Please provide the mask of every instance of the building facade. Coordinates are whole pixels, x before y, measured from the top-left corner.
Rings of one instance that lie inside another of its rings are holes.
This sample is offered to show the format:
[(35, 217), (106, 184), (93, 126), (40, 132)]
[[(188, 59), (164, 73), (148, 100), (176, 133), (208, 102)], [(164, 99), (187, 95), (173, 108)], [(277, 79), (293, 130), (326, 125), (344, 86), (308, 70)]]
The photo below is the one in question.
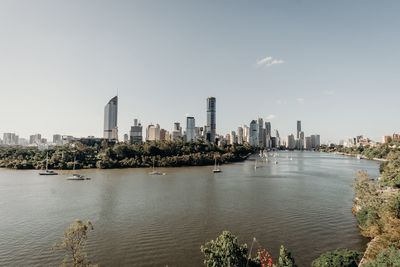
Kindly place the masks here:
[(216, 136), (216, 98), (214, 97), (210, 97), (208, 98), (207, 99), (207, 123), (206, 136), (206, 140), (210, 141), (211, 142), (215, 142)]
[(105, 139), (112, 140), (118, 140), (118, 129), (117, 125), (118, 111), (118, 96), (115, 96), (107, 103), (104, 109), (104, 132), (103, 136)]

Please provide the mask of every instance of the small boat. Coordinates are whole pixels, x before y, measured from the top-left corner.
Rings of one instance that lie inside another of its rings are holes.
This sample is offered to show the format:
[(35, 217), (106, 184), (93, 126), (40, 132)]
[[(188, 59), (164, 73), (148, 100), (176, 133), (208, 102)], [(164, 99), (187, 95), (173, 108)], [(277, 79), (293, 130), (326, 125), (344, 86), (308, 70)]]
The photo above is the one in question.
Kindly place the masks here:
[(48, 167), (48, 153), (47, 151), (46, 160), (46, 170), (43, 172), (39, 172), (39, 175), (58, 175), (58, 173), (52, 170), (49, 170)]
[(357, 159), (362, 159), (362, 157), (359, 153), (357, 156)]
[(153, 157), (153, 168), (151, 172), (149, 172), (149, 175), (166, 175), (166, 173), (158, 172), (160, 171), (155, 170), (155, 161)]
[[(83, 175), (79, 174), (73, 173), (71, 177), (70, 175), (67, 179), (68, 180), (85, 180), (85, 177)], [(76, 158), (74, 155), (73, 171), (75, 171), (75, 166)], [(88, 180), (90, 179), (89, 177)]]
[(257, 160), (255, 160), (255, 164), (254, 169), (257, 169), (258, 168), (257, 164)]
[(218, 166), (215, 158), (214, 170), (213, 168), (213, 173), (218, 173), (222, 172), (220, 168), (219, 167), (219, 163)]

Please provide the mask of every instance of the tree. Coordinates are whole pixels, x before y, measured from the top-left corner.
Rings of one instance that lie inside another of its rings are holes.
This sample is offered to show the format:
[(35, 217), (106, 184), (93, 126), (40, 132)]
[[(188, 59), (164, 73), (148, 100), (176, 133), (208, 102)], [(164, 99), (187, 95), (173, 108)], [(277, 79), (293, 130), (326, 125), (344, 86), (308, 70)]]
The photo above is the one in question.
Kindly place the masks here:
[[(204, 263), (207, 267), (221, 267), (232, 266), (245, 267), (248, 261), (247, 256), (247, 245), (245, 244), (240, 245), (238, 242), (237, 237), (228, 231), (223, 231), (221, 235), (215, 240), (211, 240), (201, 247), (201, 251), (204, 255), (205, 258)], [(253, 260), (249, 260), (249, 266), (257, 266), (255, 262)]]
[(276, 265), (273, 266), (276, 267), (297, 267), (297, 266), (294, 259), (289, 251), (287, 251), (283, 245), (281, 245), (280, 250), (278, 261)]
[(95, 266), (90, 263), (85, 252), (85, 247), (88, 236), (88, 231), (93, 230), (93, 226), (89, 220), (85, 223), (80, 220), (75, 220), (64, 232), (64, 238), (62, 242), (55, 246), (65, 251), (66, 255), (62, 266), (83, 267)]
[(360, 262), (362, 257), (362, 253), (345, 249), (336, 249), (338, 250), (327, 252), (322, 254), (316, 259), (312, 262), (312, 267), (357, 267)]

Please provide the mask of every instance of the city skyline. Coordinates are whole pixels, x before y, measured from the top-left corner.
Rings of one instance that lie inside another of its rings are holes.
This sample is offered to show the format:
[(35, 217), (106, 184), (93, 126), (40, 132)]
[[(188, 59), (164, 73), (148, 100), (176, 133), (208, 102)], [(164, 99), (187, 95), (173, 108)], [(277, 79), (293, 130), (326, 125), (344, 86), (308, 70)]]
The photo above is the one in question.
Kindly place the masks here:
[(398, 88), (400, 81), (396, 71), (399, 67), (400, 55), (397, 48), (400, 36), (394, 35), (400, 22), (396, 12), (400, 3), (388, 2), (384, 5), (368, 1), (317, 3), (306, 1), (292, 4), (267, 2), (248, 4), (221, 2), (154, 3), (138, 2), (112, 4), (105, 2), (24, 2), (25, 9), (21, 9), (20, 1), (3, 1), (0, 11), (0, 50), (2, 75), (0, 85), (3, 102), (0, 108), (0, 133), (13, 132), (25, 137), (38, 132), (49, 138), (55, 133), (78, 136), (103, 136), (103, 105), (119, 90), (120, 101), (119, 106), (119, 138), (128, 133), (135, 117), (144, 125), (157, 123), (170, 130), (175, 121), (184, 123), (188, 115), (195, 117), (197, 125), (206, 125), (203, 101), (211, 95), (218, 99), (217, 132), (223, 135), (259, 117), (272, 122), (272, 129), (279, 129), (283, 137), (296, 132), (293, 121), (301, 120), (308, 133), (320, 133), (324, 142), (344, 139), (363, 134), (379, 142), (384, 135), (400, 132), (395, 116), (400, 109), (396, 101), (400, 95)]

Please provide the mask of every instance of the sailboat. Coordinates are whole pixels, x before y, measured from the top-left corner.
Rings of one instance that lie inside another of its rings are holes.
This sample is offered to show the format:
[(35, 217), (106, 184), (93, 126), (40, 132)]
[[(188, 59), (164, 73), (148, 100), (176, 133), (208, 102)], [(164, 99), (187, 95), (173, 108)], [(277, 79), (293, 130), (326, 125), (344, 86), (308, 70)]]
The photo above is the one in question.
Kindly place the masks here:
[(46, 158), (46, 170), (43, 172), (39, 172), (39, 175), (58, 175), (58, 173), (52, 170), (49, 170), (48, 167), (48, 153), (47, 151)]
[(213, 173), (219, 173), (223, 171), (219, 168), (219, 163), (217, 166), (217, 162), (215, 157), (215, 162), (214, 166)]
[[(85, 180), (85, 177), (83, 175), (74, 173), (73, 172), (72, 176), (68, 177), (67, 180)], [(76, 156), (74, 156), (73, 171), (75, 171), (75, 168)]]
[(166, 175), (166, 173), (158, 172), (160, 171), (155, 170), (155, 160), (153, 157), (153, 164), (152, 171), (148, 174), (153, 175)]

